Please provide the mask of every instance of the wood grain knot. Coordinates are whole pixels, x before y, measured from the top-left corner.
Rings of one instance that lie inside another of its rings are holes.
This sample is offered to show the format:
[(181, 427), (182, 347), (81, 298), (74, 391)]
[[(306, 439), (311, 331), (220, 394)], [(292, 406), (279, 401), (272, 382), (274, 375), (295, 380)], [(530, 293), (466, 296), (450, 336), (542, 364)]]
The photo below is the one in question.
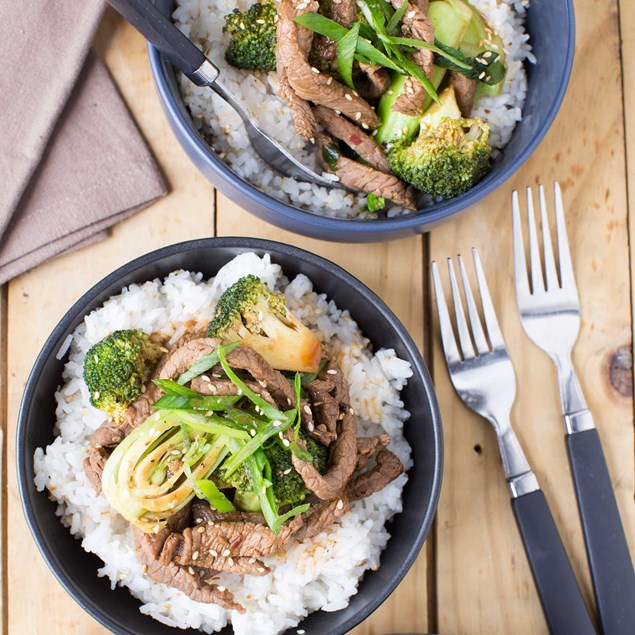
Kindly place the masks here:
[(633, 369), (632, 346), (630, 343), (622, 346), (611, 352), (608, 365), (609, 380), (612, 387), (622, 396), (628, 398), (633, 398)]

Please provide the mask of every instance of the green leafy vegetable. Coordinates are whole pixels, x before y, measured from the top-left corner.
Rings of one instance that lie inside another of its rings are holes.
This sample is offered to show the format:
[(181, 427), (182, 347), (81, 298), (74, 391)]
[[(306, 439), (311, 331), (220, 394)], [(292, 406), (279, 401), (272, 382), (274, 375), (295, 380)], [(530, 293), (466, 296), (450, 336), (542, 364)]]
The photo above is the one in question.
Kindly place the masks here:
[(355, 52), (359, 35), (359, 23), (356, 23), (338, 43), (336, 54), (337, 67), (343, 81), (354, 90), (355, 87), (352, 76), (352, 72)]
[(189, 410), (214, 411), (223, 411), (232, 406), (242, 397), (238, 396), (206, 396), (198, 393), (198, 396), (176, 395), (164, 395), (152, 406), (157, 409), (172, 410), (178, 410), (182, 409)]
[(367, 198), (366, 207), (368, 211), (373, 213), (381, 210), (385, 208), (386, 204), (385, 198), (377, 196), (371, 193), (368, 193)]
[(327, 164), (331, 170), (336, 171), (338, 161), (341, 156), (340, 148), (334, 143), (326, 143), (322, 148), (322, 155), (324, 160)]
[[(467, 57), (455, 49), (439, 44), (434, 45), (424, 41), (412, 38), (396, 37), (388, 37), (389, 41), (393, 44), (409, 47), (421, 48), (425, 48), (432, 51), (444, 59), (455, 68), (461, 72), (465, 70), (471, 70), (471, 65), (464, 61)], [(460, 57), (450, 54), (452, 50), (457, 52)]]
[(399, 25), (406, 12), (408, 6), (409, 0), (404, 0), (402, 4), (394, 13), (389, 20), (386, 26), (386, 32), (391, 36), (398, 32)]
[(493, 51), (486, 51), (474, 57), (470, 57), (463, 53), (459, 50), (441, 43), (437, 42), (438, 48), (442, 50), (445, 55), (436, 54), (435, 59), (435, 64), (443, 68), (456, 71), (463, 74), (467, 77), (484, 83), (488, 85), (496, 85), (504, 78), (506, 70), (504, 64), (498, 60), (499, 54)]
[(208, 501), (213, 508), (222, 513), (232, 512), (237, 510), (234, 506), (212, 481), (207, 479), (196, 480), (195, 482), (198, 489), (202, 494), (204, 499)]
[(281, 516), (278, 517), (274, 523), (274, 527), (271, 528), (276, 534), (279, 533), (281, 526), (289, 519), (305, 512), (310, 508), (310, 504), (306, 504), (300, 505), (293, 508)]
[[(180, 376), (178, 380), (178, 383), (183, 385), (190, 382), (191, 380), (209, 370), (219, 363), (219, 356), (218, 349), (215, 349), (211, 352), (203, 356), (187, 371)], [(225, 353), (227, 354), (233, 350), (240, 342), (234, 342), (225, 345)]]
[(165, 379), (152, 379), (153, 383), (168, 395), (178, 395), (192, 397), (197, 397), (202, 395), (189, 387), (183, 386), (173, 380)]

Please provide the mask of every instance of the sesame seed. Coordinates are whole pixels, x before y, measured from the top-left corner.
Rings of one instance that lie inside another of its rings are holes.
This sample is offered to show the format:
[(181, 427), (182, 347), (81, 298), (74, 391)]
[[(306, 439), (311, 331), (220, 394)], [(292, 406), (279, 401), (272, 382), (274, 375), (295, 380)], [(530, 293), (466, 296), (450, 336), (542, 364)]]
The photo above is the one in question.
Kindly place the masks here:
[(332, 375), (338, 374), (336, 369), (329, 369), (328, 371), (327, 369), (327, 374)]
[(99, 391), (95, 391), (93, 395), (94, 399), (98, 399), (100, 397), (100, 393)]
[(392, 95), (394, 94), (394, 91), (391, 89), (390, 88), (387, 92), (387, 94)]
[(205, 414), (206, 417), (210, 417), (213, 416), (214, 412), (215, 411), (210, 410), (208, 411), (206, 411)]
[(278, 427), (282, 425), (282, 422), (278, 420), (276, 421), (274, 421), (272, 425), (274, 426), (272, 427)]
[(254, 557), (250, 557), (248, 561), (250, 565), (251, 564), (253, 564), (257, 561), (256, 560)]
[(289, 406), (293, 404), (292, 403), (291, 399), (287, 397), (287, 402)]
[(252, 428), (251, 430), (250, 428), (250, 435), (253, 437), (257, 436), (256, 435), (256, 430)]
[(366, 123), (362, 122), (362, 128), (368, 130), (369, 128), (369, 127)]
[(289, 447), (290, 445), (290, 443), (288, 439), (283, 439), (283, 441), (282, 442), (285, 447)]
[(341, 115), (341, 111), (340, 110), (336, 110), (334, 111), (337, 115)]
[(349, 409), (349, 413), (354, 416), (355, 414), (355, 412), (353, 408), (351, 406)]
[(205, 531), (205, 527), (203, 526), (199, 526), (197, 529), (198, 533), (204, 533)]
[(170, 452), (171, 455), (179, 455), (181, 454), (181, 450), (175, 449)]
[(267, 489), (266, 485), (263, 485), (261, 489), (262, 493), (265, 494), (266, 494)]
[(211, 383), (211, 379), (206, 375), (201, 375), (201, 378), (203, 381)]
[(317, 74), (321, 74), (320, 73), (319, 69), (315, 68), (316, 67), (311, 67), (311, 71)]
[(493, 55), (492, 51), (485, 51), (482, 56), (484, 58), (488, 58), (492, 56)]
[(284, 438), (283, 432), (281, 430), (278, 434), (279, 438), (282, 439)]
[(123, 437), (117, 436), (116, 436), (112, 438), (112, 442), (114, 443), (118, 443), (121, 442), (122, 438)]
[(214, 550), (210, 550), (210, 553), (214, 558), (218, 557), (218, 552)]
[(307, 405), (306, 404), (303, 408), (303, 410), (306, 414), (311, 415), (312, 413), (311, 408)]
[(222, 556), (225, 557), (229, 557), (231, 555), (231, 551), (228, 549), (226, 549), (222, 552)]
[(297, 635), (305, 635), (306, 631), (303, 629), (299, 629), (296, 631)]
[(478, 78), (480, 79), (478, 80), (482, 80), (486, 75), (485, 71), (481, 72)]
[(315, 427), (316, 426), (312, 423), (310, 421), (307, 427), (308, 427), (308, 431), (310, 432), (314, 431)]
[(201, 518), (196, 518), (195, 521), (196, 524), (200, 524), (203, 523), (203, 519)]
[(260, 19), (256, 20), (257, 25), (258, 24), (261, 24), (262, 25), (266, 23), (265, 20), (261, 19)]
[(148, 569), (147, 565), (144, 564), (142, 567), (142, 571), (143, 573), (147, 573)]
[(291, 468), (289, 468), (283, 471), (283, 475), (287, 475), (291, 472)]
[(267, 388), (267, 382), (263, 380), (259, 380), (258, 382), (261, 387), (263, 388)]
[(188, 568), (188, 572), (192, 575), (196, 574), (195, 573), (195, 569), (194, 571), (193, 567), (189, 566)]
[(345, 96), (346, 99), (350, 101), (352, 101), (352, 96), (350, 94), (346, 93)]
[(357, 120), (361, 119), (361, 112), (357, 112), (355, 115), (355, 119)]
[(229, 566), (232, 567), (234, 566), (234, 561), (232, 557), (228, 558), (228, 562), (227, 560)]
[(267, 570), (262, 566), (257, 568), (257, 571), (261, 573), (263, 573)]
[(199, 555), (199, 551), (195, 551), (192, 555), (192, 560), (194, 561), (198, 559)]
[(219, 592), (223, 592), (227, 589), (223, 586), (219, 585), (217, 588), (217, 589)]
[(415, 14), (415, 13), (414, 9), (406, 14), (406, 17), (410, 19), (414, 18)]
[(336, 505), (336, 509), (341, 510), (344, 506), (344, 504), (342, 500), (338, 500), (338, 501)]
[(331, 86), (331, 84), (333, 80), (333, 78), (329, 76), (326, 83), (328, 87), (330, 84)]

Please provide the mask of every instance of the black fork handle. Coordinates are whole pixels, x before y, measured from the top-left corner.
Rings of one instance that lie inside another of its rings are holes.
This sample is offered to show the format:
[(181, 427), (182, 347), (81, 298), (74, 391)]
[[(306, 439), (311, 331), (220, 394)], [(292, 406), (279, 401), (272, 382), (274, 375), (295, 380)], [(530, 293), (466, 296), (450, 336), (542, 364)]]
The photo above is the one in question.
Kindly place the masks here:
[(203, 63), (206, 59), (202, 52), (178, 29), (170, 19), (166, 16), (149, 0), (107, 0), (112, 7), (117, 11), (154, 46), (167, 56), (170, 61), (180, 70), (188, 76), (193, 74)]
[(596, 635), (596, 633), (545, 497), (540, 489), (512, 499), (512, 506), (521, 535), (550, 633), (554, 635)]
[(569, 457), (578, 503), (601, 628), (603, 635), (632, 635), (635, 631), (635, 573), (598, 433), (596, 428), (567, 435), (566, 440)]

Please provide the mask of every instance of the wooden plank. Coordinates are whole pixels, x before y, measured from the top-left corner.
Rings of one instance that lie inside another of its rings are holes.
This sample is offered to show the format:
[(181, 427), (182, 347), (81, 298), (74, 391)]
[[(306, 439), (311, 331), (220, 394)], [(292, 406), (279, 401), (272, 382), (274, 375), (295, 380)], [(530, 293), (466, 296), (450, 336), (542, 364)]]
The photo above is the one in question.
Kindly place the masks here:
[(14, 466), (15, 420), (26, 378), (36, 355), (48, 334), (64, 313), (79, 296), (110, 271), (136, 256), (164, 245), (214, 233), (214, 191), (210, 184), (197, 172), (176, 141), (161, 110), (152, 82), (144, 40), (110, 11), (106, 16), (97, 40), (98, 49), (105, 58), (135, 118), (164, 170), (172, 189), (169, 196), (118, 226), (107, 241), (54, 260), (13, 281), (9, 287), (9, 329), (8, 334), (10, 367), (8, 401), (9, 432), (7, 445), (9, 457), (8, 483), (9, 489), (8, 516), (9, 533), (8, 576), (10, 580), (8, 625), (11, 633), (90, 634), (107, 632), (95, 622), (67, 595), (53, 577), (40, 556), (25, 524), (20, 505)]
[[(420, 349), (423, 349), (424, 336), (423, 287), (422, 254), (423, 246), (421, 237), (380, 244), (346, 244), (330, 243), (299, 236), (266, 224), (252, 216), (218, 193), (217, 198), (217, 235), (238, 235), (255, 236), (292, 244), (320, 255), (338, 264), (365, 283), (382, 298), (406, 326)], [(427, 568), (426, 553), (424, 549), (410, 573), (386, 603), (363, 624), (351, 632), (357, 635), (385, 632), (426, 631), (428, 624), (426, 604), (427, 598)]]
[(5, 443), (7, 426), (7, 373), (8, 369), (7, 348), (7, 286), (3, 284), (0, 288), (0, 635), (8, 632), (7, 626), (8, 622), (8, 587), (6, 574), (7, 552), (7, 492), (6, 488), (7, 460)]
[[(618, 392), (607, 374), (621, 345), (630, 347), (631, 331), (630, 292), (621, 93), (619, 66), (619, 40), (615, 1), (598, 6), (590, 0), (576, 2), (577, 30), (576, 60), (572, 80), (562, 109), (554, 125), (536, 153), (514, 178), (462, 219), (432, 232), (431, 257), (440, 260), (476, 245), (483, 260), (502, 327), (517, 372), (519, 392), (513, 414), (517, 433), (541, 482), (587, 600), (592, 596), (578, 514), (566, 456), (555, 372), (550, 359), (530, 343), (522, 330), (515, 307), (512, 270), (510, 198), (512, 189), (558, 179), (563, 186), (574, 266), (581, 298), (583, 325), (573, 358), (601, 436), (628, 537), (635, 538), (635, 508), (633, 504), (633, 406), (631, 394)], [(493, 430), (461, 404), (450, 386), (438, 345), (434, 357), (435, 380), (444, 419), (446, 462), (444, 485), (437, 520), (439, 631), (450, 633), (546, 633), (546, 627), (509, 504)]]

